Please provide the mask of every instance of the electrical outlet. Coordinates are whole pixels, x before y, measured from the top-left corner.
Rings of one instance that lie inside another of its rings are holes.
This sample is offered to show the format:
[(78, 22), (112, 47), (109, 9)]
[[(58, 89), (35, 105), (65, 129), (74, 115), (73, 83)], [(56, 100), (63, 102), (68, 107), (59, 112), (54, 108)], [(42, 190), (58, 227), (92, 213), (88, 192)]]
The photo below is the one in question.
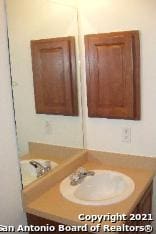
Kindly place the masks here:
[(122, 128), (122, 142), (129, 143), (131, 143), (131, 128), (127, 127), (123, 127), (125, 128)]

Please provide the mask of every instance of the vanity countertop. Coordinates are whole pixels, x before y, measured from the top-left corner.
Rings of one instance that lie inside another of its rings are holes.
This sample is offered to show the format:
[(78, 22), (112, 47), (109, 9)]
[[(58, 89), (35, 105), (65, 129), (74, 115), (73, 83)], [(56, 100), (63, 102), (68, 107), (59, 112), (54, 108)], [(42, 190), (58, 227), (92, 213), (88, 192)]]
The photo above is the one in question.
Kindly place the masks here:
[[(147, 169), (139, 169), (127, 167), (113, 165), (101, 163), (99, 160), (94, 159), (83, 162), (82, 166), (90, 170), (97, 169), (114, 170), (123, 173), (127, 175), (133, 179), (135, 183), (135, 189), (131, 196), (125, 200), (121, 202), (115, 204), (104, 206), (96, 206), (80, 205), (69, 201), (64, 198), (61, 194), (59, 190), (60, 182), (57, 182), (46, 191), (45, 191), (38, 197), (37, 197), (32, 201), (28, 203), (25, 207), (25, 212), (36, 215), (46, 219), (52, 220), (61, 223), (71, 225), (85, 225), (83, 224), (94, 225), (90, 222), (83, 222), (78, 219), (79, 214), (91, 215), (95, 214), (96, 215), (102, 215), (110, 213), (111, 214), (125, 214), (127, 215), (133, 212), (134, 209), (140, 200), (146, 190), (151, 183), (153, 178), (153, 172)], [(111, 225), (117, 225), (122, 224), (119, 222)], [(105, 222), (105, 224), (110, 224), (110, 222)]]

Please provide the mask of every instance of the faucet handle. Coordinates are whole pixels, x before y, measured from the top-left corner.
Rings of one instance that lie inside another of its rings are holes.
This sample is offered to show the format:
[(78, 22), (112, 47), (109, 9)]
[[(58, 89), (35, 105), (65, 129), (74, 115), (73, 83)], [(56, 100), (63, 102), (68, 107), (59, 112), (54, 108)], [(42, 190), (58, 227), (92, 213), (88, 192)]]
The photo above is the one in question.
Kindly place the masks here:
[(81, 176), (87, 176), (85, 175), (89, 176), (92, 176), (96, 173), (94, 171), (88, 170), (82, 167), (81, 167), (77, 169), (76, 173), (77, 173)]
[(76, 174), (77, 173), (81, 175), (86, 175), (87, 174), (87, 170), (85, 168), (81, 167), (80, 167), (76, 170)]

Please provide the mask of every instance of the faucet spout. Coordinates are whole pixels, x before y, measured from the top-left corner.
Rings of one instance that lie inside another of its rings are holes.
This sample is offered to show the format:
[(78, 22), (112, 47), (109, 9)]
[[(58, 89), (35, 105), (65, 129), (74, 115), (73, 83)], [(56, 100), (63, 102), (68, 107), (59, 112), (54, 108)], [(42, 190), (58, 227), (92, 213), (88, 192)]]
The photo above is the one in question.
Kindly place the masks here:
[(49, 171), (50, 169), (50, 167), (46, 166), (45, 167), (38, 162), (34, 160), (32, 160), (28, 162), (30, 163), (30, 164), (35, 167), (37, 173), (37, 177), (39, 177), (43, 175)]
[(96, 173), (94, 171), (86, 170), (85, 168), (81, 167), (79, 168), (75, 171), (75, 172), (70, 175), (70, 181), (71, 185), (75, 185), (80, 184), (85, 177), (88, 176), (92, 176)]
[(36, 168), (41, 167), (39, 168), (44, 168), (40, 163), (34, 160), (31, 160), (29, 163)]

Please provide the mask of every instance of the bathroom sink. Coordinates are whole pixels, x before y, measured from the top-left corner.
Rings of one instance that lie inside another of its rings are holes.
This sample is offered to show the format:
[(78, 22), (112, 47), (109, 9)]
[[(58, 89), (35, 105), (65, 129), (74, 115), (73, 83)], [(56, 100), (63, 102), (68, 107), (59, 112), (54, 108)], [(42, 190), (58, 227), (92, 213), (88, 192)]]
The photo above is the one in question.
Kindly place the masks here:
[[(39, 163), (43, 166), (46, 166), (46, 162), (50, 160), (36, 159), (32, 159), (30, 160), (24, 160), (20, 161), (21, 168), (22, 180), (23, 186), (25, 186), (31, 183), (37, 179), (38, 177), (37, 178), (37, 173), (36, 169), (32, 164), (31, 166), (30, 161), (34, 160), (35, 161)], [(52, 161), (50, 161), (51, 170), (53, 170), (58, 164), (56, 162)]]
[(71, 185), (69, 176), (67, 177), (61, 182), (60, 187), (60, 191), (63, 197), (67, 199), (72, 202), (84, 205), (108, 205), (116, 203), (126, 199), (127, 198), (131, 195), (134, 190), (135, 186), (135, 185), (132, 179), (126, 175), (116, 171), (106, 170), (94, 170), (95, 174), (94, 176), (89, 176), (85, 177), (83, 181), (80, 184), (76, 185)]

